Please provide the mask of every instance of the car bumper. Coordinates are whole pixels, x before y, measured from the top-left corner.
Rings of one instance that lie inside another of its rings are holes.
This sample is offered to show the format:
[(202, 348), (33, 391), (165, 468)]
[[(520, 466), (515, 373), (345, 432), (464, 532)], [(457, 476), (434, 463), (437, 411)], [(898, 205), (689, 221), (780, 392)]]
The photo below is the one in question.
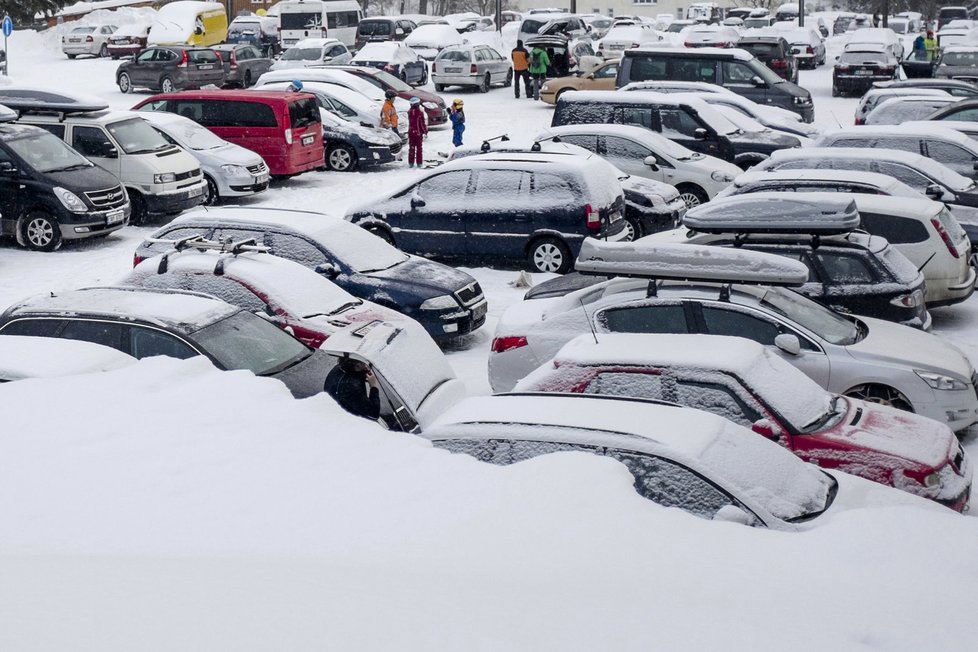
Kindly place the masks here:
[(893, 75), (835, 75), (833, 78), (833, 83), (837, 89), (847, 91), (867, 91), (875, 82), (888, 81), (893, 81)]
[(206, 182), (202, 180), (199, 184), (176, 192), (154, 195), (143, 195), (148, 214), (163, 214), (178, 213), (199, 205), (203, 200)]
[(445, 85), (474, 86), (479, 86), (485, 78), (485, 73), (471, 74), (446, 74), (440, 73), (436, 74), (432, 73), (431, 79), (434, 84)]
[(426, 107), (425, 111), (429, 126), (444, 124), (448, 122), (448, 113), (445, 108), (427, 109)]
[(927, 280), (927, 293), (928, 297), (927, 304), (928, 308), (950, 305), (967, 300), (974, 292), (978, 274), (973, 266), (967, 265), (967, 275), (964, 281), (957, 283), (951, 284), (944, 288), (940, 288), (939, 281)]
[[(396, 154), (402, 150), (403, 146), (370, 145), (365, 152), (358, 152), (360, 156), (360, 166), (382, 165), (396, 160)], [(396, 147), (397, 151), (393, 151), (392, 147)]]
[(488, 303), (484, 296), (481, 300), (464, 307), (442, 311), (431, 311), (423, 310), (419, 311), (418, 320), (434, 338), (440, 338), (457, 336), (471, 333), (483, 325), (486, 320)]
[(97, 54), (100, 50), (101, 46), (97, 44), (66, 44), (62, 46), (62, 52), (66, 54), (78, 55), (85, 54)]
[(978, 422), (978, 392), (975, 387), (978, 382), (978, 374), (973, 374), (971, 380), (969, 388), (962, 390), (934, 390), (929, 387), (925, 388), (931, 396), (931, 402), (920, 401), (916, 402), (911, 398), (915, 412), (948, 425), (952, 431), (959, 432)]
[(128, 223), (131, 211), (131, 205), (127, 203), (122, 207), (109, 210), (77, 215), (77, 221), (60, 221), (61, 238), (65, 240), (75, 240), (110, 233), (119, 229)]

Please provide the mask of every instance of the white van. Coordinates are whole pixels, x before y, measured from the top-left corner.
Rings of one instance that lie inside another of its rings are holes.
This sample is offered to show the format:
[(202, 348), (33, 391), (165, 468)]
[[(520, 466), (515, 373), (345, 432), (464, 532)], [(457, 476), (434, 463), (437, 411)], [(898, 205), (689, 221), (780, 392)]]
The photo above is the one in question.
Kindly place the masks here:
[(22, 113), (20, 122), (41, 127), (61, 138), (89, 160), (110, 172), (120, 179), (128, 194), (132, 205), (131, 224), (138, 224), (148, 217), (178, 213), (203, 203), (206, 183), (199, 163), (191, 154), (168, 142), (135, 112), (123, 111), (72, 112), (64, 116), (50, 113)]
[(336, 38), (351, 49), (355, 46), (357, 26), (363, 16), (359, 3), (354, 0), (283, 0), (276, 5), (279, 16), (279, 37), (283, 48), (288, 48), (305, 38)]

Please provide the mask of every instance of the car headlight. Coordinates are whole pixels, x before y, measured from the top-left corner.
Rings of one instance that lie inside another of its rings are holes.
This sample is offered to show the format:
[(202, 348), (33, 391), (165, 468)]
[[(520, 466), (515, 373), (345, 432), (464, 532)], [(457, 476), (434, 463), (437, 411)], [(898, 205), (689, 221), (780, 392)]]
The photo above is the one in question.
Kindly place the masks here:
[(251, 175), (244, 166), (234, 165), (231, 164), (221, 165), (221, 169), (227, 176), (251, 176)]
[(806, 105), (812, 103), (811, 96), (794, 96), (793, 99), (793, 104), (800, 105)]
[(153, 180), (154, 184), (159, 184), (168, 183), (176, 181), (176, 175), (173, 173), (154, 174)]
[(970, 384), (952, 377), (940, 374), (918, 370), (914, 372), (931, 387), (936, 390), (966, 390), (970, 388)]
[(62, 187), (54, 187), (53, 191), (55, 195), (66, 209), (72, 212), (79, 213), (88, 212), (88, 208), (84, 202), (76, 195), (72, 192)]
[(924, 485), (929, 488), (937, 487), (941, 485), (941, 478), (942, 474), (940, 470), (924, 477)]
[(460, 307), (455, 299), (449, 295), (441, 295), (443, 296), (434, 297), (423, 302), (420, 307), (423, 310), (442, 310), (456, 308)]
[(541, 88), (541, 92), (549, 92), (551, 87), (550, 87), (549, 83), (545, 82), (542, 86)]
[(422, 107), (423, 107), (430, 110), (436, 110), (440, 107), (434, 102), (428, 101), (424, 101), (426, 102), (422, 102)]
[(721, 183), (731, 183), (734, 179), (733, 175), (720, 171), (715, 171), (711, 174), (711, 178), (715, 181)]

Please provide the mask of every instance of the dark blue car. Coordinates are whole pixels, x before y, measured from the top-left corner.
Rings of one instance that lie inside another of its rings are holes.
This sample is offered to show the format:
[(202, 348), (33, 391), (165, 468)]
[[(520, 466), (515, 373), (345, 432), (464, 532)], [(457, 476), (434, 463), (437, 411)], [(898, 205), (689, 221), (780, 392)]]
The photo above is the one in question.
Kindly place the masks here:
[(317, 271), (354, 296), (383, 305), (415, 319), (436, 339), (471, 333), (486, 321), (487, 302), (479, 284), (472, 276), (448, 266), (402, 252), (345, 220), (313, 212), (266, 208), (229, 207), (187, 213), (158, 230), (137, 248), (134, 263), (169, 250), (171, 245), (150, 240), (174, 240), (199, 235), (211, 240), (242, 240), (254, 237), (257, 243), (271, 248), (271, 253), (292, 260)]
[(403, 146), (400, 137), (390, 130), (355, 124), (326, 110), (320, 112), (323, 124), (324, 156), (327, 169), (344, 172), (393, 162)]

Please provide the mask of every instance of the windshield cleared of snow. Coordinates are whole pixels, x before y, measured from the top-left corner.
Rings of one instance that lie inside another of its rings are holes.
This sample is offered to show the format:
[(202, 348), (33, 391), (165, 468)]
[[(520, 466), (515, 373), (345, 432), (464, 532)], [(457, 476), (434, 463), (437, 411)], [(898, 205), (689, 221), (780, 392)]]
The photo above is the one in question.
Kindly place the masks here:
[(795, 292), (780, 288), (769, 288), (760, 301), (762, 305), (800, 325), (828, 342), (838, 345), (849, 345), (861, 340), (859, 328), (852, 322), (823, 306)]

